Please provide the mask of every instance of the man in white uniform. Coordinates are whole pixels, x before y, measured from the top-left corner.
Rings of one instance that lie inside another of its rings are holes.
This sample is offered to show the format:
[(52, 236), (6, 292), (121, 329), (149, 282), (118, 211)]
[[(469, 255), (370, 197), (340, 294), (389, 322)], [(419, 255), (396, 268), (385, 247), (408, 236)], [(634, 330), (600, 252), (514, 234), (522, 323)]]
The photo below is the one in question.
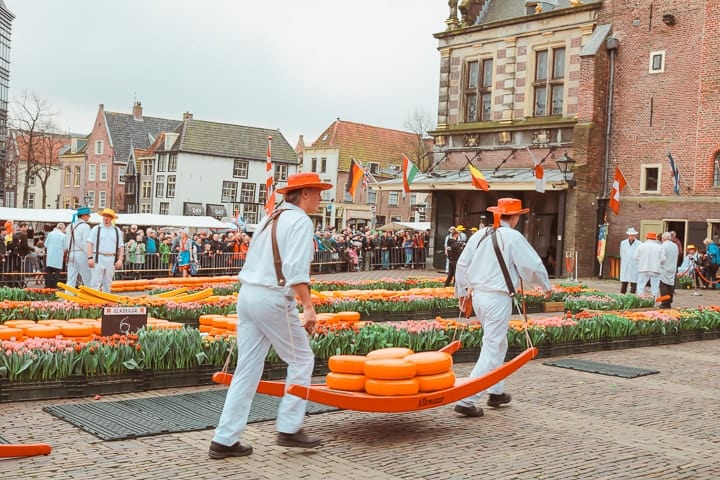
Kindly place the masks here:
[(88, 238), (91, 228), (89, 224), (87, 223), (90, 217), (90, 209), (87, 207), (80, 207), (76, 212), (76, 217), (70, 227), (66, 229), (65, 240), (65, 249), (68, 253), (67, 272), (67, 277), (66, 284), (71, 287), (76, 287), (78, 274), (80, 275), (83, 284), (89, 286), (91, 281), (91, 271), (88, 265), (87, 250), (87, 244)]
[(46, 273), (45, 284), (46, 288), (56, 288), (63, 265), (63, 258), (65, 234), (64, 232), (65, 226), (63, 223), (58, 223), (54, 229), (48, 234), (45, 242), (46, 254)]
[(123, 232), (111, 223), (118, 217), (111, 208), (106, 208), (100, 212), (103, 222), (91, 229), (87, 242), (87, 257), (89, 266), (92, 271), (91, 287), (106, 292), (110, 292), (115, 269), (122, 267), (124, 255)]
[(632, 226), (625, 231), (628, 238), (620, 242), (620, 274), (621, 288), (620, 293), (625, 295), (629, 282), (630, 288), (630, 294), (636, 294), (638, 271), (638, 266), (637, 259), (633, 256), (641, 243), (637, 238), (638, 233)]
[[(258, 225), (247, 253), (246, 262), (239, 275), (241, 285), (237, 306), (238, 319), (237, 332), (238, 356), (237, 365), (208, 454), (211, 459), (246, 456), (252, 453), (252, 447), (239, 443), (246, 426), (250, 407), (262, 375), (265, 360), (269, 347), (273, 346), (280, 358), (288, 364), (286, 384), (309, 385), (314, 365), (314, 356), (306, 333), (314, 329), (316, 317), (309, 290), (309, 268), (314, 255), (313, 225), (308, 214), (317, 212), (321, 199), (321, 191), (332, 188), (331, 184), (322, 182), (316, 173), (299, 173), (288, 176), (288, 185), (276, 190), (284, 196), (284, 203)], [(303, 433), (302, 428), (307, 401), (292, 395), (285, 395), (280, 402), (276, 423), (278, 446), (312, 448), (321, 445), (321, 439)], [(304, 324), (300, 321), (295, 297), (302, 303)], [(277, 247), (277, 259), (272, 246), (275, 240)]]
[(674, 296), (676, 274), (677, 272), (677, 260), (679, 253), (678, 248), (670, 231), (662, 233), (661, 256), (661, 263), (659, 292), (662, 299), (660, 308), (665, 309), (670, 309)]
[[(479, 377), (503, 365), (508, 346), (507, 335), (512, 309), (510, 288), (517, 289), (521, 279), (525, 281), (525, 288), (534, 283), (549, 293), (551, 288), (547, 272), (540, 257), (521, 233), (515, 229), (521, 215), (528, 212), (528, 208), (523, 209), (521, 200), (510, 198), (499, 198), (497, 207), (488, 207), (496, 219), (492, 224), (499, 227), (486, 227), (470, 237), (457, 263), (455, 292), (462, 306), (471, 291), (473, 308), (483, 328), (483, 340), (479, 358), (470, 375), (471, 378)], [(485, 392), (481, 392), (456, 403), (454, 410), (464, 416), (479, 417), (484, 415), (483, 410), (475, 405)], [(495, 408), (511, 401), (511, 396), (504, 391), (504, 381), (487, 388), (489, 394), (488, 405)], [(494, 234), (510, 278), (504, 276), (493, 242)]]
[(651, 294), (653, 298), (658, 298), (659, 294), (660, 275), (661, 267), (661, 245), (657, 238), (656, 232), (648, 232), (646, 235), (646, 241), (639, 246), (634, 255), (638, 263), (638, 280), (637, 291), (638, 295), (645, 295), (648, 282), (650, 283)]

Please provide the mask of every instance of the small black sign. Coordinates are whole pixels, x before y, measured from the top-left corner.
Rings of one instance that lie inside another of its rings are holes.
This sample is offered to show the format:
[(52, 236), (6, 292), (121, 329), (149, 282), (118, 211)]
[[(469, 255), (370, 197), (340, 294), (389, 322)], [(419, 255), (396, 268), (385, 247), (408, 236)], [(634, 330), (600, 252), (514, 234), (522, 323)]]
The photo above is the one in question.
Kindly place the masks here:
[(212, 204), (206, 204), (206, 215), (218, 218), (221, 218), (227, 216), (226, 210), (224, 205)]
[(183, 214), (186, 216), (203, 216), (203, 207), (201, 203), (184, 202), (183, 209)]
[(146, 307), (104, 307), (101, 323), (101, 336), (107, 336), (117, 334), (125, 335), (129, 333), (134, 333), (141, 328), (147, 325), (147, 321), (148, 315)]

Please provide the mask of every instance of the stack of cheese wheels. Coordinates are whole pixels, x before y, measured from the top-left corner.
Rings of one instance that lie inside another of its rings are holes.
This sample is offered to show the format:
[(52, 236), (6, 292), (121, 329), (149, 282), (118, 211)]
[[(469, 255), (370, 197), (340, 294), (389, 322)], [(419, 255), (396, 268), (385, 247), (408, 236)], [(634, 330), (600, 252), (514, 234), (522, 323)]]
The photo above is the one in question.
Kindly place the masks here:
[(326, 378), (327, 386), (332, 389), (359, 392), (365, 391), (370, 394), (383, 396), (414, 395), (420, 392), (431, 392), (452, 387), (455, 382), (455, 376), (452, 370), (452, 357), (449, 353), (435, 351), (416, 353), (407, 348), (395, 347), (375, 350), (365, 356), (353, 355), (337, 355), (330, 358), (328, 364), (330, 371)]

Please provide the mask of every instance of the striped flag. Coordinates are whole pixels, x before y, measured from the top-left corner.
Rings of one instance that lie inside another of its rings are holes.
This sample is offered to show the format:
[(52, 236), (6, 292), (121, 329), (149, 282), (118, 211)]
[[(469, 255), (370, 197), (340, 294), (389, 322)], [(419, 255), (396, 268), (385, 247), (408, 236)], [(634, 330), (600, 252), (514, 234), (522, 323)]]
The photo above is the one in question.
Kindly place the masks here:
[(266, 163), (266, 197), (265, 210), (268, 215), (274, 210), (276, 199), (275, 191), (273, 187), (273, 179), (274, 181), (273, 172), (271, 146), (272, 137), (268, 135), (267, 139), (268, 141)]
[(473, 165), (469, 164), (468, 167), (471, 175), (472, 183), (475, 188), (484, 190), (485, 191), (489, 191), (489, 186), (486, 180), (481, 171), (474, 167)]
[(354, 198), (357, 187), (360, 183), (365, 175), (365, 172), (361, 165), (355, 159), (351, 157), (351, 163), (348, 176), (348, 180), (346, 186), (346, 190), (350, 195), (353, 200)]
[(541, 163), (530, 149), (526, 147), (526, 149), (532, 158), (534, 163), (533, 172), (534, 177), (535, 175), (535, 184), (536, 182), (535, 190), (540, 193), (545, 193), (545, 189), (544, 170)]
[(603, 262), (605, 257), (606, 244), (608, 233), (609, 224), (605, 223), (599, 226), (599, 228), (597, 248), (596, 255), (598, 261), (601, 266)]
[(402, 154), (403, 162), (402, 170), (403, 176), (403, 184), (404, 192), (409, 194), (410, 190), (410, 186), (415, 178), (419, 171), (413, 162), (409, 160), (405, 154)]
[(679, 170), (670, 152), (668, 151), (667, 155), (669, 159), (672, 176), (674, 180), (674, 187), (673, 187), (675, 195), (680, 195), (680, 175)]

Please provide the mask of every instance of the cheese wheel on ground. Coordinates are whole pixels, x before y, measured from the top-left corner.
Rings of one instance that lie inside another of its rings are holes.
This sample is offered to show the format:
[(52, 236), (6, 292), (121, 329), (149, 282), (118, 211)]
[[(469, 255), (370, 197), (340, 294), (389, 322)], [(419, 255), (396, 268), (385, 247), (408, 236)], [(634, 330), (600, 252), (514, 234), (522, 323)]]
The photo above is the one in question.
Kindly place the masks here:
[(402, 380), (386, 380), (372, 379), (368, 378), (365, 382), (365, 388), (366, 392), (375, 395), (385, 396), (416, 395), (419, 391), (419, 386), (418, 381), (414, 378)]
[(452, 356), (446, 352), (434, 351), (416, 353), (403, 358), (415, 363), (417, 367), (416, 374), (419, 375), (431, 375), (446, 372), (452, 368)]
[(212, 325), (213, 323), (213, 319), (217, 317), (219, 315), (211, 314), (203, 314), (205, 315), (200, 315), (198, 319), (199, 323), (199, 325)]
[(337, 390), (361, 392), (365, 390), (365, 383), (366, 377), (363, 375), (331, 372), (326, 375), (326, 383), (329, 388)]
[(37, 325), (35, 326), (31, 326), (27, 328), (23, 328), (24, 333), (28, 337), (53, 338), (61, 334), (60, 328), (56, 326), (44, 325)]
[(23, 330), (19, 328), (12, 327), (0, 328), (0, 340), (8, 340), (12, 338), (20, 339), (23, 335)]
[(399, 380), (413, 378), (416, 374), (416, 365), (412, 362), (404, 359), (394, 358), (382, 358), (380, 359), (367, 359), (364, 366), (364, 373), (368, 378), (386, 380)]
[(360, 320), (360, 313), (355, 311), (344, 311), (342, 312), (337, 312), (336, 315), (340, 321), (347, 322), (356, 322)]
[(25, 325), (37, 325), (36, 321), (30, 320), (23, 320), (17, 319), (19, 320), (8, 320), (2, 323), (6, 326), (14, 328), (23, 328), (20, 326)]
[(390, 358), (403, 358), (414, 353), (411, 349), (402, 347), (393, 347), (389, 348), (377, 349), (368, 353), (367, 356), (368, 359)]
[(413, 378), (418, 381), (420, 392), (431, 392), (445, 389), (453, 387), (455, 383), (456, 377), (453, 371), (451, 370), (446, 372), (433, 375), (419, 375)]
[(365, 356), (355, 355), (333, 355), (328, 360), (328, 367), (331, 372), (351, 374), (358, 374), (363, 375), (365, 363), (367, 359)]
[(94, 325), (85, 325), (69, 323), (65, 325), (59, 325), (62, 335), (68, 337), (86, 337), (92, 335), (94, 331)]

